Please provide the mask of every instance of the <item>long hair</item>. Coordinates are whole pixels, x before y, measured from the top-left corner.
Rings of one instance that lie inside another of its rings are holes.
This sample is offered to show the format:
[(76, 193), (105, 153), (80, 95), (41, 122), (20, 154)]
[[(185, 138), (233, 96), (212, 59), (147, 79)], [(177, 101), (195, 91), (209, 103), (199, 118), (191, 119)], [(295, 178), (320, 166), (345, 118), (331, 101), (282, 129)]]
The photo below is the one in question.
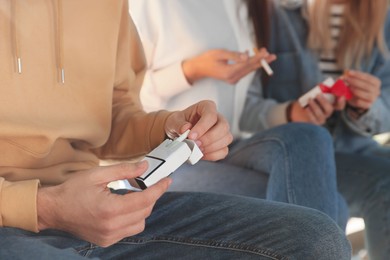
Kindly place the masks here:
[[(352, 68), (359, 69), (362, 64), (370, 55), (375, 45), (386, 57), (388, 54), (388, 47), (384, 38), (384, 28), (388, 7), (388, 0), (347, 0), (345, 5), (344, 20), (339, 42), (336, 48), (336, 54), (338, 58), (338, 65), (343, 69), (347, 69)], [(330, 12), (331, 0), (306, 0), (306, 13), (309, 23), (308, 47), (318, 52), (323, 51), (327, 52), (332, 49), (332, 39), (329, 25), (330, 19)]]
[[(270, 0), (244, 0), (247, 6), (248, 12), (248, 17), (250, 21), (253, 25), (255, 40), (256, 40), (257, 48), (261, 48), (264, 47), (268, 49), (270, 42), (271, 19), (272, 5), (268, 1)], [(263, 91), (263, 95), (264, 97), (268, 96), (267, 84), (269, 80), (269, 76), (266, 74), (262, 74), (261, 79)]]
[(269, 44), (270, 36), (270, 15), (271, 9), (270, 11), (271, 6), (268, 2), (268, 0), (245, 0), (248, 10), (248, 14), (249, 18), (253, 24), (256, 42), (258, 48), (264, 47), (268, 48)]

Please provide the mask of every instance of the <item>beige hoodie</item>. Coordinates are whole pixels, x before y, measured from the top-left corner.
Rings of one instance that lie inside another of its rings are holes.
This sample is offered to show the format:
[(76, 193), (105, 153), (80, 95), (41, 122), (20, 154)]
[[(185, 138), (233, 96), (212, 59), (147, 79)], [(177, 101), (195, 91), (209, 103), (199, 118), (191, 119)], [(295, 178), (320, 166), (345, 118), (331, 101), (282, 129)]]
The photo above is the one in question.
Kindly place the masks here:
[(138, 96), (145, 66), (142, 48), (135, 28), (128, 14), (127, 0), (22, 0), (7, 1), (2, 0), (0, 6), (0, 226), (11, 226), (33, 231), (37, 231), (36, 195), (39, 184), (46, 185), (54, 185), (63, 182), (72, 174), (97, 166), (100, 158), (111, 159), (126, 159), (141, 156), (159, 144), (164, 138), (163, 126), (169, 113), (165, 111), (147, 114), (142, 110)]

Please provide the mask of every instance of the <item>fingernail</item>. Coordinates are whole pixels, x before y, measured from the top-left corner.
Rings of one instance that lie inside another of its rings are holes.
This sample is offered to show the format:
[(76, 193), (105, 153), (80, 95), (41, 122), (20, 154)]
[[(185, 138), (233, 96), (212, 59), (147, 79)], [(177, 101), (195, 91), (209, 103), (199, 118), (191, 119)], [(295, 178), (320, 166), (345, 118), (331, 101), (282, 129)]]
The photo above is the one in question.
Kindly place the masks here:
[(198, 133), (194, 132), (190, 133), (188, 137), (190, 138), (188, 139), (195, 140), (196, 140), (198, 136)]
[(198, 147), (200, 147), (202, 146), (202, 142), (198, 140), (196, 141), (195, 142)]

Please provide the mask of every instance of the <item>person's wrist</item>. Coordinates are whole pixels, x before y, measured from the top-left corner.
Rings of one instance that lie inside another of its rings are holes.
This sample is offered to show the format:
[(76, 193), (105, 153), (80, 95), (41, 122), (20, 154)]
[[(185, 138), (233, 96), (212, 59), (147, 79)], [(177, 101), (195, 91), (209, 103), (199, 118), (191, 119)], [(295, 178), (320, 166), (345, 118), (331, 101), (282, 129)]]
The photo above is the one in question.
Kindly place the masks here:
[(44, 187), (46, 188), (42, 188), (38, 189), (37, 198), (37, 208), (38, 226), (38, 230), (41, 231), (47, 229), (56, 227), (55, 226), (55, 215), (56, 209), (54, 201), (55, 201), (55, 190), (54, 192), (55, 187)]
[(285, 115), (286, 113), (286, 121), (289, 122), (293, 122), (292, 115), (292, 113), (294, 102), (290, 102), (286, 108)]
[(352, 106), (348, 104), (346, 107), (346, 111), (349, 117), (356, 120), (363, 116), (368, 110), (366, 109), (360, 108), (353, 106)]
[(195, 82), (198, 78), (194, 64), (192, 61), (193, 60), (184, 60), (182, 63), (182, 69), (185, 77), (188, 83), (191, 85)]

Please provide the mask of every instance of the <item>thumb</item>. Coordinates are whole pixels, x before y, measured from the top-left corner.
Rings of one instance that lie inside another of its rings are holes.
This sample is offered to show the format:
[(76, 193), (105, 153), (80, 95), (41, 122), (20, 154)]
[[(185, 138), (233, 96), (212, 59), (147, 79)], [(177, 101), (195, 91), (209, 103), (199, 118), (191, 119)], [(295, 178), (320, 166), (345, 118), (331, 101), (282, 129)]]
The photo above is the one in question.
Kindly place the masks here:
[[(172, 139), (183, 133), (192, 127), (192, 123), (187, 120), (186, 118), (185, 111), (177, 111), (173, 113), (172, 113), (170, 117), (167, 119), (165, 127), (165, 131), (168, 136)], [(190, 108), (193, 107), (192, 105)]]
[(112, 181), (125, 179), (129, 179), (137, 177), (141, 175), (147, 170), (148, 166), (148, 162), (146, 161), (139, 161), (141, 162), (133, 163), (124, 163), (108, 166), (103, 166), (99, 169), (94, 178), (96, 180), (100, 183), (107, 183)]

